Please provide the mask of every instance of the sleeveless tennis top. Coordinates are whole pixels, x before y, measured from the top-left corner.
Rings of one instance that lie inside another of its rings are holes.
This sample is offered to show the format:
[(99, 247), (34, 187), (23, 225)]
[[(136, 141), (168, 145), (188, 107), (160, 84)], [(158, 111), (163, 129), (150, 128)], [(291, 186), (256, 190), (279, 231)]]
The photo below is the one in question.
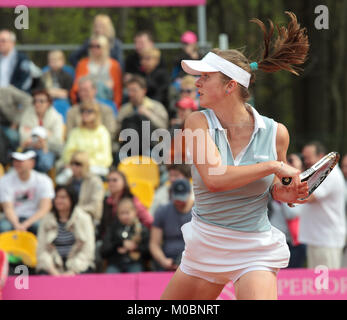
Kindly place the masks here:
[[(193, 163), (191, 168), (195, 201), (192, 213), (204, 222), (222, 227), (244, 232), (264, 232), (270, 230), (271, 226), (268, 217), (268, 210), (267, 206), (269, 197), (269, 190), (274, 178), (273, 174), (256, 181), (237, 189), (226, 191), (213, 193), (208, 190), (200, 176), (197, 169)], [(277, 123), (273, 120), (260, 115), (255, 109), (251, 107), (254, 115), (255, 125), (253, 133), (249, 143), (239, 154), (234, 160), (226, 134), (214, 112), (209, 109), (201, 111), (207, 119), (209, 127), (210, 134), (220, 152), (223, 164), (239, 166), (254, 164), (267, 161), (277, 160), (276, 143)]]

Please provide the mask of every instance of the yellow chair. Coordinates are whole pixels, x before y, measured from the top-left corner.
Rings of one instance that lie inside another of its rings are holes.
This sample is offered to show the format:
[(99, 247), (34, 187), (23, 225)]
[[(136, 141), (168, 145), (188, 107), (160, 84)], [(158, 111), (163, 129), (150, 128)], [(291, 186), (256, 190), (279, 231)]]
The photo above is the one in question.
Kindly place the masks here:
[(160, 180), (159, 166), (152, 158), (144, 156), (132, 156), (134, 157), (129, 157), (123, 160), (118, 166), (118, 170), (124, 173), (126, 177), (129, 184), (135, 180), (143, 180), (148, 182), (152, 184), (155, 189), (159, 186)]
[(152, 203), (154, 196), (155, 190), (153, 186), (150, 182), (143, 180), (132, 180), (129, 184), (130, 190), (133, 194), (133, 195), (137, 197), (144, 206), (148, 209), (149, 209)]
[(37, 247), (37, 239), (35, 235), (29, 232), (25, 231), (9, 231), (0, 234), (0, 248), (9, 254), (18, 257), (20, 257), (24, 264), (30, 267), (34, 268), (37, 263), (36, 253)]

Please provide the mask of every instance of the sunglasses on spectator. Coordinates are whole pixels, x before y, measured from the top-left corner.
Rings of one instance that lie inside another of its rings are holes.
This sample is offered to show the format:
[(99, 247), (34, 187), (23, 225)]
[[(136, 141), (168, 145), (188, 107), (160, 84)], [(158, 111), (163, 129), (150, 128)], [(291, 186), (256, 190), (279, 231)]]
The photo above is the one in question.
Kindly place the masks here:
[(106, 180), (109, 182), (117, 182), (118, 180), (118, 178), (110, 178)]
[(191, 93), (195, 90), (191, 89), (181, 89), (180, 92), (183, 93)]
[(84, 113), (91, 114), (95, 112), (95, 110), (91, 109), (82, 109), (81, 111), (82, 115)]
[(76, 161), (72, 161), (70, 164), (73, 166), (83, 166), (83, 163)]
[(43, 104), (48, 102), (48, 100), (46, 99), (34, 99), (33, 102), (34, 104), (38, 103)]
[(98, 44), (90, 44), (89, 47), (90, 49), (95, 48), (99, 49), (102, 47)]

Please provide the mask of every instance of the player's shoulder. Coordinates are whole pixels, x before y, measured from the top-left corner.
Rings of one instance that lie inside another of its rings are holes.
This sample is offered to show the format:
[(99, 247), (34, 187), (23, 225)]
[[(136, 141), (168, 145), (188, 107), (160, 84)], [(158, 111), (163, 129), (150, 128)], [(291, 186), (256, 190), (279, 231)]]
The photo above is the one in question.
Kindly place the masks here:
[(208, 127), (207, 119), (206, 118), (202, 111), (194, 111), (196, 112), (192, 112), (186, 119), (184, 124), (184, 128), (187, 129), (197, 128), (201, 128)]
[(278, 143), (279, 142), (287, 142), (285, 141), (289, 140), (289, 133), (287, 128), (284, 124), (280, 123), (278, 123), (277, 126), (277, 135), (276, 135)]

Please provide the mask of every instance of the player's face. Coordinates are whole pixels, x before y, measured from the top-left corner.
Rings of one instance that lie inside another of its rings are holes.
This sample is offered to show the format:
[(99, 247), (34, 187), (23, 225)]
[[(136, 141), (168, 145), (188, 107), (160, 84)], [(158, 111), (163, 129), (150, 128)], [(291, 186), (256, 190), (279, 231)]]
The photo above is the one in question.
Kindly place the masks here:
[(200, 105), (205, 108), (214, 106), (220, 100), (225, 97), (225, 87), (220, 76), (219, 72), (214, 72), (210, 73), (202, 73), (196, 82), (196, 86), (198, 90), (200, 97)]

